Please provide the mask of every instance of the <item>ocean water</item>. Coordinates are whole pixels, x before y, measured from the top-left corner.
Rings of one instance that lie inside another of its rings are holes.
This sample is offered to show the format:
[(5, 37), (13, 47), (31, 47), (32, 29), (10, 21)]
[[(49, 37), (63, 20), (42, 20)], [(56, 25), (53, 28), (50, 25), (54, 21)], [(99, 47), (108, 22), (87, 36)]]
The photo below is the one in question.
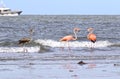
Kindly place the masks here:
[[(68, 79), (89, 79), (91, 76), (95, 79), (102, 79), (100, 78), (109, 79), (120, 78), (120, 24), (120, 16), (118, 15), (20, 15), (22, 16), (4, 17), (0, 17), (0, 75), (2, 79), (27, 79), (25, 78), (34, 79)], [(73, 30), (74, 27), (78, 27), (81, 29), (79, 33), (77, 33), (78, 39), (74, 41), (64, 42), (60, 42), (59, 39), (67, 35), (74, 35)], [(87, 33), (88, 35), (87, 28), (92, 27), (94, 28), (94, 32), (97, 36), (97, 41), (93, 44), (91, 41), (87, 40)], [(32, 41), (29, 43), (22, 45), (17, 44), (20, 39), (26, 37), (30, 37), (29, 32), (30, 28), (34, 29), (34, 32), (32, 36)], [(76, 64), (80, 61), (84, 61), (88, 64), (80, 66), (82, 65)], [(7, 76), (3, 75), (5, 72)]]

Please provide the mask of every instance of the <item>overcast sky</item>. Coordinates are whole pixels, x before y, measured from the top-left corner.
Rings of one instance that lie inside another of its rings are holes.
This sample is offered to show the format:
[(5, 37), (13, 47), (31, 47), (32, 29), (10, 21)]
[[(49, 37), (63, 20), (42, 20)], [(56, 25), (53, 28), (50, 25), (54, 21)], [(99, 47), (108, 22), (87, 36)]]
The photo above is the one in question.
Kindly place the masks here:
[(57, 15), (64, 14), (62, 15), (67, 14), (71, 14), (76, 15), (74, 14), (81, 15), (120, 15), (120, 0), (3, 0), (3, 1), (6, 5), (6, 7), (8, 7), (12, 9), (13, 10), (21, 10), (24, 12), (21, 14), (32, 14), (47, 15), (45, 14), (50, 15), (55, 15), (59, 14)]

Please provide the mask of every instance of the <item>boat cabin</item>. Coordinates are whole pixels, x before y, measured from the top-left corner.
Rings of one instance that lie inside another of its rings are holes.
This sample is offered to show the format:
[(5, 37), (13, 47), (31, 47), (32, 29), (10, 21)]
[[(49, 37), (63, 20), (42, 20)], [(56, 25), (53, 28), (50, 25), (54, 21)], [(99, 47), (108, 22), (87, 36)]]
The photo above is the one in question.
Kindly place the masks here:
[(0, 8), (0, 13), (10, 12), (11, 10), (12, 9), (6, 8)]

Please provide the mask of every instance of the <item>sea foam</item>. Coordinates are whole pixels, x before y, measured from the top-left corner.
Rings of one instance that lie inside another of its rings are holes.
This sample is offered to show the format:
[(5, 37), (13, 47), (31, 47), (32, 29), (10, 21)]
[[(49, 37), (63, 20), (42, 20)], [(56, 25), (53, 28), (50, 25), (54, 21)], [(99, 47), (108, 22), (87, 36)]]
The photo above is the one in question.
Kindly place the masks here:
[(111, 45), (113, 44), (108, 41), (98, 41), (95, 43), (93, 43), (89, 41), (76, 41), (62, 42), (52, 40), (44, 39), (37, 39), (39, 40), (35, 40), (35, 42), (46, 46), (55, 47), (69, 47), (67, 46), (72, 47), (89, 47), (94, 46), (95, 48), (102, 47), (106, 47)]
[(34, 46), (36, 47), (0, 47), (0, 52), (12, 52), (10, 53), (15, 52), (19, 52), (17, 53), (22, 52), (39, 52), (40, 51), (40, 47), (38, 46)]

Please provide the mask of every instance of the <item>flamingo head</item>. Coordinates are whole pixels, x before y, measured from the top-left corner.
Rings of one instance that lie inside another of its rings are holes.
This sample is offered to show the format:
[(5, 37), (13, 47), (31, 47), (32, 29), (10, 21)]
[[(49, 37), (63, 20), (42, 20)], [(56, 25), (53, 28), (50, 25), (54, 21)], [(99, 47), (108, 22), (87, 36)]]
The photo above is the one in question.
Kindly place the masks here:
[(30, 30), (29, 28), (29, 33), (32, 34), (34, 33), (34, 29), (32, 27)]
[(79, 32), (80, 30), (80, 28), (74, 28), (75, 33), (76, 32)]
[(86, 30), (89, 32), (93, 31), (93, 27), (92, 29), (91, 27)]

